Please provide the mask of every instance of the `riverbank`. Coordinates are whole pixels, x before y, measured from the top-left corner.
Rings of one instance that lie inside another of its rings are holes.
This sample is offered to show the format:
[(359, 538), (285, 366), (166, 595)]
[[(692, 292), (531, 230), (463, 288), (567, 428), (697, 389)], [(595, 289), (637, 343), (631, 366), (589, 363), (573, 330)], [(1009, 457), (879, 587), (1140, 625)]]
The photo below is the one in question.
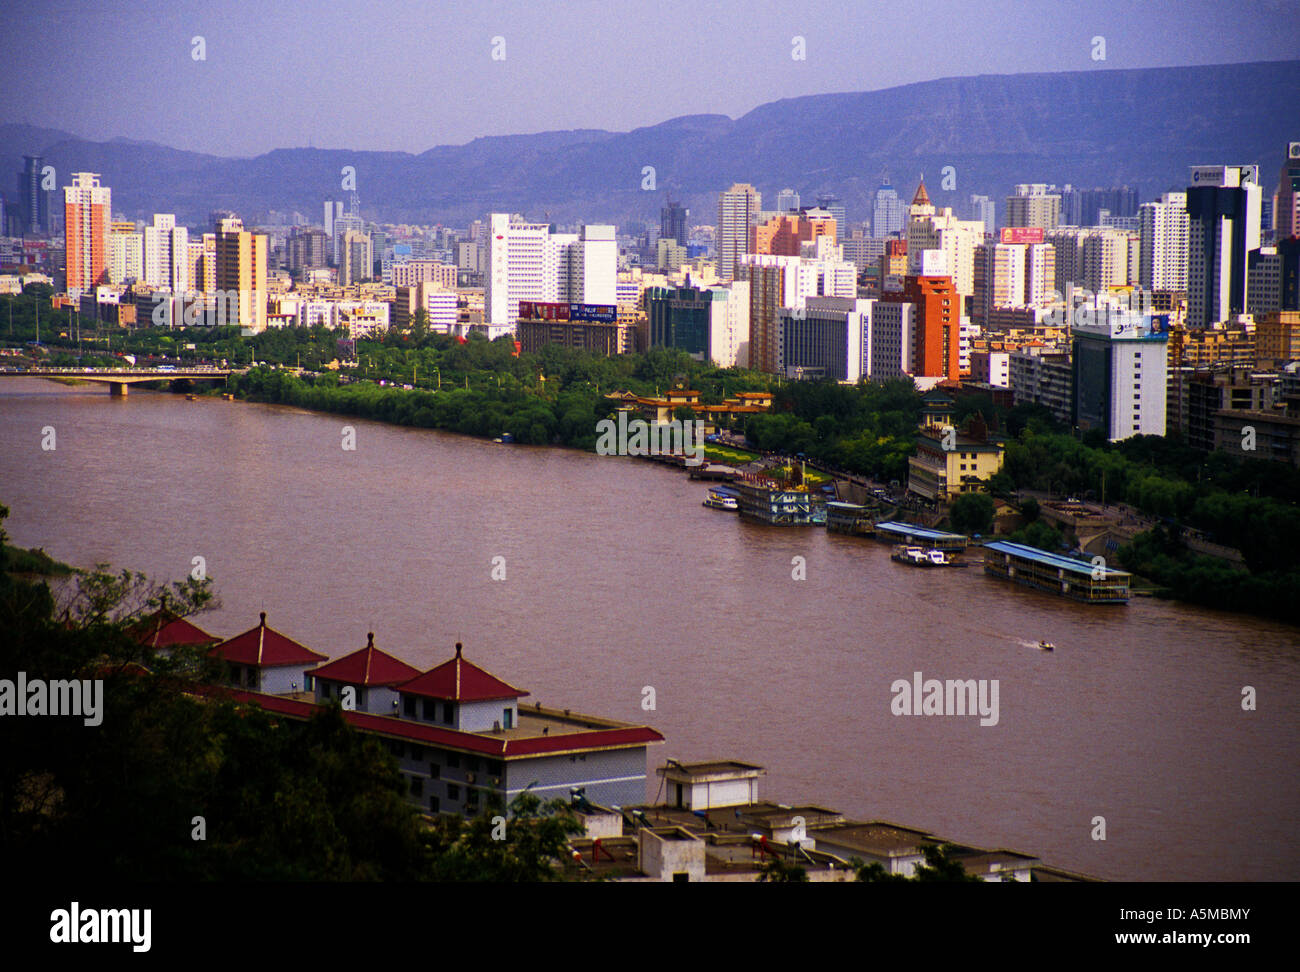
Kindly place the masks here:
[(6, 559), (6, 568), (9, 573), (37, 577), (66, 577), (78, 572), (77, 568), (56, 560), (45, 553), (44, 548), (21, 548), (5, 545), (3, 549)]

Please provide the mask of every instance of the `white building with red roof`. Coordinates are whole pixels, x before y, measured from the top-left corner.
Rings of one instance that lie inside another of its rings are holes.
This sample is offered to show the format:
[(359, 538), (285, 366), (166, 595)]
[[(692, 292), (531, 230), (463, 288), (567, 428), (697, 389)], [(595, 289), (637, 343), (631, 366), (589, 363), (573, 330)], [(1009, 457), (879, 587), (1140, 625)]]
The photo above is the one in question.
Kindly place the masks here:
[(382, 715), (399, 715), (400, 698), (396, 687), (420, 675), (418, 669), (375, 647), (374, 632), (369, 632), (367, 644), (364, 648), (307, 672), (314, 684), (317, 701), (327, 703), (334, 699), (340, 700), (344, 708)]
[[(316, 703), (288, 696), (292, 688), (273, 693), (264, 675), (261, 690), (233, 692), (234, 699), (259, 705), (264, 711), (296, 719), (310, 719), (325, 701), (333, 701), (343, 686), (365, 689), (366, 708), (345, 709), (342, 716), (354, 728), (378, 740), (393, 754), (407, 783), (409, 799), (428, 813), (448, 812), (475, 815), (496, 807), (505, 808), (524, 790), (544, 799), (568, 799), (580, 787), (590, 801), (607, 806), (639, 804), (645, 800), (648, 746), (663, 742), (663, 736), (653, 728), (534, 705), (520, 706), (518, 700), (527, 694), (465, 659), (459, 643), (454, 658), (426, 672), (393, 684), (389, 681), (403, 663), (375, 649), (371, 640), (366, 648), (323, 666), (307, 665), (300, 677), (320, 680)], [(228, 660), (246, 666), (253, 631), (218, 648), (241, 641)], [(384, 697), (376, 689), (394, 690), (400, 702), (396, 711), (382, 712)]]
[(510, 730), (518, 723), (518, 699), (530, 693), (515, 688), (463, 658), (463, 646), (458, 641), (454, 658), (398, 686), (403, 717), (471, 732), (489, 730)]
[(312, 650), (266, 625), (266, 612), (261, 612), (259, 623), (256, 627), (219, 644), (210, 653), (228, 664), (228, 679), (233, 685), (273, 695), (288, 694), (307, 690), (311, 687), (307, 672), (327, 660), (327, 656)]

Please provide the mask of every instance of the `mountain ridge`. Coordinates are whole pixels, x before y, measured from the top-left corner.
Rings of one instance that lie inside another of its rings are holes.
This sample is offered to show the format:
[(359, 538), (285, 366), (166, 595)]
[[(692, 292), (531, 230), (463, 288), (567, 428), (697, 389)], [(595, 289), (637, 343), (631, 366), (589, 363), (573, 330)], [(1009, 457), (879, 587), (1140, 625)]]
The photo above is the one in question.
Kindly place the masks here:
[[(355, 166), (363, 216), (386, 221), (463, 224), (496, 209), (562, 221), (655, 221), (666, 190), (692, 208), (692, 222), (712, 222), (717, 193), (735, 181), (750, 182), (766, 195), (791, 185), (810, 203), (820, 191), (840, 195), (852, 219), (865, 218), (880, 175), (887, 170), (906, 199), (923, 173), (935, 204), (961, 207), (973, 192), (1001, 199), (1018, 182), (1068, 182), (1084, 187), (1134, 184), (1144, 200), (1182, 184), (1189, 164), (1258, 163), (1266, 186), (1273, 182), (1287, 141), (1300, 139), (1300, 125), (1287, 132), (1285, 118), (1300, 101), (1300, 59), (1182, 67), (956, 76), (867, 91), (792, 96), (759, 105), (735, 119), (714, 113), (687, 114), (621, 133), (587, 128), (477, 137), (461, 145), (435, 145), (421, 152), (281, 147), (253, 157), (224, 157), (120, 137), (94, 142), (54, 128), (12, 123), (0, 125), (0, 186), (12, 186), (25, 154), (40, 154), (56, 168), (61, 186), (71, 171), (96, 171), (114, 191), (114, 210), (135, 218), (171, 211), (186, 224), (201, 227), (212, 209), (232, 209), (256, 223), (270, 210), (297, 211), (317, 222), (324, 198), (342, 198), (340, 169)], [(655, 191), (643, 190), (645, 165), (655, 169)], [(952, 165), (957, 185), (946, 188), (940, 173)]]

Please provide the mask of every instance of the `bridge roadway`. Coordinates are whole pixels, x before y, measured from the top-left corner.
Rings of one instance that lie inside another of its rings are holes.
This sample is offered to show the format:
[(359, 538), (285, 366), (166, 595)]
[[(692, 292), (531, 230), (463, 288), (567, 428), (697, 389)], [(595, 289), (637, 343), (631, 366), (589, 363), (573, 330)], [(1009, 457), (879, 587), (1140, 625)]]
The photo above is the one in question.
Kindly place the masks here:
[(77, 368), (0, 368), (0, 377), (23, 377), (68, 378), (108, 384), (112, 395), (125, 397), (129, 385), (141, 382), (184, 379), (195, 380), (222, 380), (233, 373), (234, 369), (200, 366), (185, 368), (163, 369), (99, 369)]

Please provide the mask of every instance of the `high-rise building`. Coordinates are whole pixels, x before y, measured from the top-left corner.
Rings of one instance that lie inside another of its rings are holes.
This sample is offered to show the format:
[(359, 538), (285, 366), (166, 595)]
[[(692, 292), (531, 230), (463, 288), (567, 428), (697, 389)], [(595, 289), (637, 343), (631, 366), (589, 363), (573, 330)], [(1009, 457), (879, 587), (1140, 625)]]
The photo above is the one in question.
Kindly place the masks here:
[(553, 269), (546, 266), (549, 235), (549, 223), (528, 223), (504, 213), (494, 213), (489, 216), (487, 246), (487, 267), (485, 273), (485, 309), (484, 320), (490, 339), (511, 332), (518, 318), (518, 304), (520, 300), (551, 302), (559, 300)]
[(567, 289), (560, 293), (560, 300), (591, 305), (613, 305), (617, 303), (616, 283), (618, 267), (618, 252), (615, 226), (591, 224), (582, 227), (576, 240), (568, 244), (562, 258), (567, 258)]
[(1129, 267), (1129, 256), (1132, 248), (1130, 235), (1121, 231), (1102, 228), (1093, 228), (1086, 231), (1081, 248), (1078, 284), (1095, 294), (1104, 294), (1113, 289), (1127, 286), (1130, 282)]
[(783, 356), (780, 311), (788, 307), (803, 307), (807, 297), (816, 295), (815, 270), (795, 257), (789, 257), (751, 254), (744, 257), (741, 269), (749, 285), (750, 303), (750, 369), (778, 374), (782, 369)]
[(140, 281), (144, 279), (143, 260), (143, 235), (137, 231), (134, 222), (120, 222), (114, 221), (111, 225), (110, 240), (109, 283), (114, 284)]
[(789, 187), (780, 191), (777, 196), (776, 209), (778, 213), (788, 213), (800, 210), (800, 195), (794, 190)]
[(329, 241), (328, 234), (317, 228), (296, 227), (291, 232), (287, 242), (287, 260), (290, 270), (296, 274), (308, 269), (320, 268), (327, 265), (327, 248)]
[(836, 231), (835, 221), (830, 217), (806, 217), (799, 213), (777, 215), (763, 223), (750, 227), (748, 253), (800, 256), (802, 243), (812, 242), (823, 236), (833, 238)]
[(490, 338), (510, 333), (517, 322), (519, 301), (584, 303), (595, 305), (617, 305), (617, 246), (614, 226), (594, 224), (582, 227), (580, 233), (552, 233), (547, 223), (530, 223), (503, 213), (490, 214), (485, 277), (485, 304), (484, 325)]
[(1204, 327), (1246, 312), (1250, 253), (1260, 247), (1261, 211), (1261, 189), (1256, 166), (1193, 166), (1186, 198), (1189, 222), (1187, 323), (1189, 327)]
[(342, 259), (342, 248), (348, 233), (365, 233), (365, 223), (359, 216), (336, 213), (332, 226), (333, 231), (331, 241), (331, 261), (336, 267)]
[(1273, 218), (1276, 240), (1280, 241), (1293, 237), (1300, 237), (1300, 140), (1288, 143), (1286, 157), (1282, 167)]
[(1188, 234), (1187, 195), (1182, 192), (1170, 192), (1161, 196), (1159, 200), (1142, 204), (1139, 211), (1140, 264), (1138, 277), (1140, 286), (1146, 291), (1159, 290), (1187, 292)]
[(970, 198), (972, 219), (980, 221), (984, 224), (986, 235), (993, 235), (996, 231), (996, 222), (995, 203), (990, 197), (981, 195), (972, 195)]
[(186, 227), (176, 225), (175, 216), (171, 214), (154, 214), (152, 223), (144, 227), (143, 240), (144, 282), (154, 287), (171, 291), (176, 294), (183, 294), (191, 289), (188, 271), (188, 231)]
[(881, 296), (883, 301), (909, 303), (916, 307), (912, 335), (911, 359), (916, 377), (940, 377), (955, 381), (960, 379), (960, 342), (959, 327), (961, 312), (961, 299), (950, 276), (909, 275), (904, 279), (902, 291), (885, 291)]
[(673, 202), (669, 196), (661, 210), (660, 239), (672, 239), (685, 248), (688, 242), (688, 233), (687, 218), (689, 214), (689, 210), (682, 206), (680, 202)]
[(906, 231), (908, 262), (908, 272), (915, 275), (923, 274), (927, 251), (939, 251), (945, 254), (946, 273), (951, 276), (958, 292), (964, 298), (974, 294), (974, 267), (975, 249), (984, 242), (985, 225), (982, 221), (960, 220), (954, 216), (951, 208), (936, 209), (932, 204), (922, 180), (909, 208)]
[(812, 377), (855, 382), (868, 374), (872, 310), (878, 301), (848, 297), (810, 297), (802, 311), (782, 308), (781, 317), (784, 373), (790, 377)]
[(49, 191), (42, 188), (44, 162), (41, 156), (24, 156), (24, 169), (18, 176), (18, 195), (17, 199), (21, 224), (21, 233), (14, 233), (10, 230), (13, 235), (50, 233), (51, 228)]
[(843, 202), (838, 198), (832, 195), (822, 195), (817, 198), (817, 206), (828, 211), (835, 220), (836, 234), (836, 242), (840, 244), (844, 240), (846, 225), (846, 210)]
[(1034, 227), (1050, 230), (1060, 224), (1061, 202), (1061, 195), (1050, 192), (1047, 184), (1020, 184), (1015, 187), (1015, 193), (1006, 199), (1006, 226), (1011, 227)]
[(675, 288), (651, 287), (645, 291), (645, 301), (649, 345), (680, 348), (699, 360), (707, 360), (721, 367), (749, 367), (749, 323), (750, 301), (747, 281), (734, 281), (729, 286), (702, 288), (688, 286)]
[[(235, 323), (258, 334), (266, 328), (267, 290), (266, 282), (268, 249), (266, 236), (245, 231), (241, 221), (235, 217), (222, 220), (215, 241), (215, 263), (216, 289), (224, 300), (226, 323)], [(237, 319), (230, 321), (232, 315)]]
[(737, 277), (741, 257), (748, 251), (750, 228), (757, 222), (761, 204), (761, 195), (752, 185), (738, 183), (720, 194), (718, 206), (718, 224), (716, 233), (717, 271), (720, 281), (729, 282)]
[(1020, 307), (1036, 304), (1047, 299), (1055, 284), (1055, 250), (1049, 243), (987, 243), (977, 248), (975, 260), (975, 282), (972, 315), (977, 323), (985, 324), (996, 307)]
[(1167, 363), (1167, 319), (1116, 308), (1103, 301), (1096, 300), (1089, 306), (1096, 322), (1072, 327), (1073, 397), (1073, 424), (1081, 430), (1103, 429), (1109, 441), (1119, 441), (1135, 435), (1164, 436), (1166, 431)]
[(202, 282), (195, 281), (195, 287), (207, 293), (214, 293), (216, 289), (216, 232), (209, 232), (202, 235), (203, 250), (202, 273)]
[(887, 178), (878, 189), (875, 195), (872, 222), (872, 236), (879, 238), (883, 238), (902, 231), (904, 226), (904, 204)]
[(99, 183), (99, 174), (80, 172), (72, 175), (72, 184), (64, 188), (66, 273), (68, 290), (84, 291), (108, 281), (110, 248), (109, 241), (111, 222), (111, 190)]
[(340, 256), (338, 264), (338, 282), (340, 286), (349, 286), (371, 278), (373, 274), (373, 249), (371, 237), (365, 233), (350, 230), (343, 235), (338, 251)]

